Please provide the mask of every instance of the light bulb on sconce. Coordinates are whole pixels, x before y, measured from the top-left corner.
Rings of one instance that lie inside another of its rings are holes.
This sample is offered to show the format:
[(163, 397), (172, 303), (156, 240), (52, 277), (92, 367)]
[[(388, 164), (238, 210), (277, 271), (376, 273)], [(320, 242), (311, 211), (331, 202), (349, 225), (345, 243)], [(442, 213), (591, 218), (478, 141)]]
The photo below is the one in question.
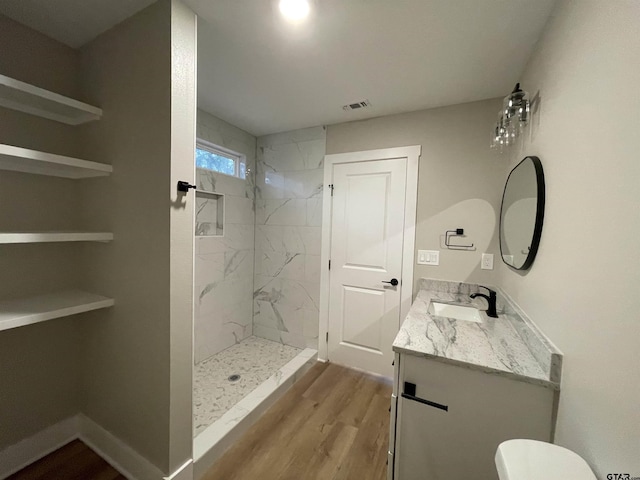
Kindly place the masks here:
[(288, 20), (295, 22), (300, 21), (307, 17), (310, 12), (310, 5), (308, 0), (279, 0), (279, 7), (280, 11), (284, 17)]
[(503, 108), (498, 114), (498, 120), (492, 136), (491, 147), (501, 149), (514, 143), (517, 137), (521, 134), (529, 120), (530, 104), (528, 93), (520, 89), (520, 85), (518, 82), (513, 91), (503, 100)]

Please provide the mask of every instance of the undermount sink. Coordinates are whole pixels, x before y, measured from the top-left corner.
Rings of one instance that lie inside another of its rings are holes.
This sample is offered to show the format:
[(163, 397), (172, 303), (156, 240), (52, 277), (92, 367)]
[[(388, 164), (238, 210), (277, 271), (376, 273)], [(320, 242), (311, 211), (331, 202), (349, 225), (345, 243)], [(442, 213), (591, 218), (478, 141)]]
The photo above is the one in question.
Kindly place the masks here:
[(432, 301), (429, 306), (428, 311), (429, 314), (452, 319), (482, 323), (482, 316), (477, 308), (458, 305), (454, 305), (436, 302)]

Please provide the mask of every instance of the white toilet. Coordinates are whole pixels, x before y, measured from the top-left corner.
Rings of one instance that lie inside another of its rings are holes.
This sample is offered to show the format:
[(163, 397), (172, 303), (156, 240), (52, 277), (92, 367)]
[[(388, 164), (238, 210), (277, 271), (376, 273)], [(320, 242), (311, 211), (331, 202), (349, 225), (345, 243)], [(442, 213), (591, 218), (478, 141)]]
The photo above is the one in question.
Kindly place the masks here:
[(516, 439), (503, 442), (498, 447), (495, 458), (498, 475), (500, 480), (597, 480), (593, 472), (585, 460), (575, 453), (563, 447), (544, 442), (524, 439)]

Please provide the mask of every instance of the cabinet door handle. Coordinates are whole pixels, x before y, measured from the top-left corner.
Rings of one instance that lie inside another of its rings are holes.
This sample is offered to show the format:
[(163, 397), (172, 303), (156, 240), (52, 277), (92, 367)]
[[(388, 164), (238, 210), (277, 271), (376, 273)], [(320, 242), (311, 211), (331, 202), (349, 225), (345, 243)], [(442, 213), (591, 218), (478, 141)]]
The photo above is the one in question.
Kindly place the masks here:
[(408, 382), (404, 382), (404, 391), (401, 395), (401, 397), (427, 405), (436, 408), (446, 411), (448, 411), (448, 406), (427, 400), (416, 396), (416, 385)]

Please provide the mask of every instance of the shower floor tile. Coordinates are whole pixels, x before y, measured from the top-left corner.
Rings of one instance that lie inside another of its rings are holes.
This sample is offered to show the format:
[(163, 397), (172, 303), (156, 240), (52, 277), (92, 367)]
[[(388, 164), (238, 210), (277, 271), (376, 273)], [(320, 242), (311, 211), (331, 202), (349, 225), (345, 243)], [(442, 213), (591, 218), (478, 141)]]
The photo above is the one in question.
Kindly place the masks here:
[[(265, 381), (302, 351), (300, 349), (257, 337), (252, 336), (233, 346), (208, 358), (195, 366), (194, 373), (194, 436), (196, 436), (219, 418), (239, 401)], [(230, 376), (235, 374), (240, 375), (240, 379), (236, 381), (227, 380)]]

